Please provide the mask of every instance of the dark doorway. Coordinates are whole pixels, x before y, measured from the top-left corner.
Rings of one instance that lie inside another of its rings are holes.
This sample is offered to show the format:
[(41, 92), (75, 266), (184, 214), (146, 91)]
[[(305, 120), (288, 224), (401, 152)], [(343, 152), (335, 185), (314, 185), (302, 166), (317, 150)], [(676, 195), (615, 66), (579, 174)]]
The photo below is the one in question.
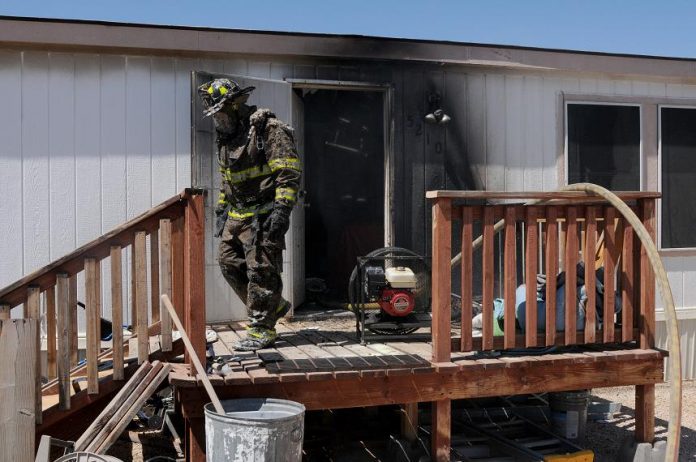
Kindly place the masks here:
[(348, 281), (356, 262), (356, 258), (384, 245), (384, 209), (385, 169), (383, 92), (332, 90), (315, 90), (304, 90), (305, 128), (305, 184), (306, 194), (305, 249), (308, 302), (318, 308), (323, 305), (327, 308), (336, 303), (346, 302)]

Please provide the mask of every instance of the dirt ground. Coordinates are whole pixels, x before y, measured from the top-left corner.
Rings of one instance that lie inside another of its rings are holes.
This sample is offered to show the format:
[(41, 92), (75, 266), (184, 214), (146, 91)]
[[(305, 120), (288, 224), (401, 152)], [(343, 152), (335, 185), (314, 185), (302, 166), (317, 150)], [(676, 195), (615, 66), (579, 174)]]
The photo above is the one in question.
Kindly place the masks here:
[[(596, 422), (588, 422), (586, 437), (586, 446), (595, 451), (597, 462), (615, 462), (621, 442), (627, 437), (632, 436), (635, 426), (634, 414), (635, 404), (635, 398), (634, 387), (609, 388), (593, 389), (593, 394), (596, 398), (622, 403), (622, 409), (616, 419), (604, 423)], [(680, 444), (680, 461), (696, 461), (696, 381), (690, 381), (683, 384), (682, 426)], [(656, 438), (661, 439), (666, 439), (669, 410), (669, 385), (660, 383), (656, 388)]]

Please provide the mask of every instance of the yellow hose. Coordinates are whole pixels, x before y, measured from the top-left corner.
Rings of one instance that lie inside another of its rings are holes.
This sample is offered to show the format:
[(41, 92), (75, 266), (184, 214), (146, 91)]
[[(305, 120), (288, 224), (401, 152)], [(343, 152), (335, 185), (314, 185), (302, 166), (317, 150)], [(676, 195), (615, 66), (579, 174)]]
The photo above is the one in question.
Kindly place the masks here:
[[(562, 191), (580, 191), (590, 193), (603, 198), (618, 210), (631, 225), (645, 249), (656, 277), (657, 286), (665, 306), (666, 324), (668, 337), (670, 398), (669, 419), (667, 438), (666, 457), (666, 462), (676, 462), (679, 458), (679, 442), (681, 427), (682, 389), (681, 359), (678, 326), (675, 304), (667, 276), (656, 246), (643, 224), (626, 203), (610, 191), (598, 185), (589, 183), (578, 183), (562, 187)], [(505, 219), (495, 222), (494, 233), (498, 232), (504, 227)], [(483, 238), (480, 236), (472, 242), (473, 251), (482, 245)], [(461, 261), (461, 252), (451, 260), (451, 266), (455, 265)], [(533, 200), (525, 205), (531, 205), (546, 202), (545, 200)]]

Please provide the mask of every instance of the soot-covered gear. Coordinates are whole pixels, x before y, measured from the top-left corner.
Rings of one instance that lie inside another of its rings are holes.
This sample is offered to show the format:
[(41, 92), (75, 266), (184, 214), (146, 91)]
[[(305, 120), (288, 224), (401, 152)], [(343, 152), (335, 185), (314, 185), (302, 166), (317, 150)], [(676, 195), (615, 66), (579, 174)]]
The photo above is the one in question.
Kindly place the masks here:
[(225, 200), (231, 207), (228, 217), (238, 220), (253, 218), (254, 216), (270, 214), (276, 206), (290, 208), (296, 203), (301, 173), (301, 165), (296, 151), (292, 129), (280, 120), (268, 109), (260, 109), (253, 112), (246, 121), (242, 117), (239, 123), (242, 130), (238, 130), (236, 137), (218, 139), (218, 159), (223, 180), (222, 190)]
[[(268, 240), (267, 235), (262, 229), (260, 239), (253, 220), (228, 220), (222, 234), (219, 250), (219, 262), (223, 276), (247, 307), (251, 327), (273, 328), (277, 320), (289, 311), (290, 304), (281, 297), (282, 285), (281, 275), (283, 242)], [(262, 222), (267, 218), (261, 217)]]
[(291, 128), (277, 119), (270, 110), (240, 105), (226, 104), (215, 113), (214, 119), (217, 135), (218, 160), (222, 177), (221, 191), (216, 210), (222, 230), (219, 251), (219, 263), (224, 277), (247, 307), (252, 331), (260, 335), (250, 335), (240, 345), (240, 349), (257, 349), (272, 344), (275, 339), (274, 327), (278, 319), (288, 312), (290, 304), (282, 298), (282, 252), (285, 246), (284, 236), (288, 229), (290, 213), (296, 201), (301, 173), (301, 168)]

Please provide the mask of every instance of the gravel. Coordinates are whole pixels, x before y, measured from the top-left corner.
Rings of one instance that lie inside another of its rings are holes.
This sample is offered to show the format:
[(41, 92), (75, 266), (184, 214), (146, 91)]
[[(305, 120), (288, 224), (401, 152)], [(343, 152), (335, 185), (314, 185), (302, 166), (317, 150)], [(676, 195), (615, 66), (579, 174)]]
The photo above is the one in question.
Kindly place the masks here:
[[(613, 388), (601, 388), (592, 390), (595, 400), (602, 400), (618, 402), (622, 403), (621, 412), (612, 420), (604, 422), (587, 422), (585, 446), (595, 451), (595, 462), (613, 462), (617, 460), (617, 455), (622, 442), (628, 437), (632, 437), (635, 427), (635, 387), (615, 387)], [(680, 445), (680, 461), (696, 461), (696, 382), (690, 381), (683, 384), (682, 397), (682, 423)], [(669, 414), (669, 384), (657, 384), (656, 389), (656, 428), (655, 433), (657, 439), (666, 439)]]

